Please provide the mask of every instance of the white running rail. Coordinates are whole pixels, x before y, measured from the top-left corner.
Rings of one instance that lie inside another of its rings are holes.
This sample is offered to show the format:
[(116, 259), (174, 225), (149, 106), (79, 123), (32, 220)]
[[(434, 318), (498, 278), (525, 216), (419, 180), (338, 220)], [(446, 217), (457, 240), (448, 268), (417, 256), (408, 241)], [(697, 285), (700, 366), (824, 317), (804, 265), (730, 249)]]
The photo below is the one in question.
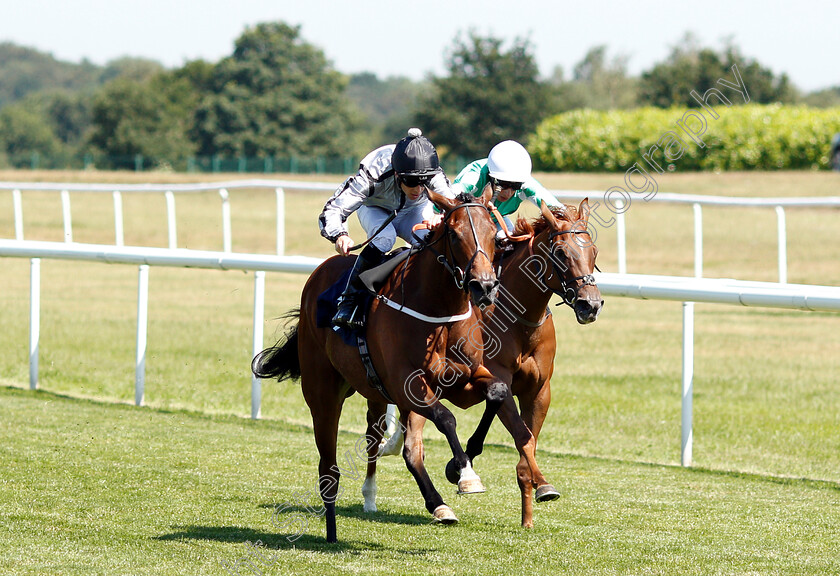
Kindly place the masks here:
[[(168, 244), (170, 248), (177, 248), (177, 237), (175, 211), (175, 195), (217, 191), (222, 202), (222, 249), (229, 253), (232, 248), (229, 191), (239, 189), (274, 189), (276, 193), (276, 254), (285, 254), (285, 189), (333, 193), (339, 182), (311, 182), (287, 180), (252, 179), (233, 181), (190, 184), (140, 184), (130, 185), (67, 183), (0, 182), (0, 190), (12, 191), (14, 208), (15, 236), (17, 240), (24, 240), (22, 191), (49, 191), (61, 193), (65, 241), (72, 242), (72, 227), (70, 193), (108, 193), (113, 194), (115, 243), (118, 247), (124, 245), (122, 199), (122, 193), (156, 193), (165, 195), (167, 210)], [(840, 208), (840, 196), (818, 197), (742, 198), (659, 192), (648, 201), (658, 203), (691, 204), (694, 211), (695, 233), (695, 276), (702, 277), (703, 257), (702, 206), (729, 206), (774, 208), (777, 216), (778, 260), (778, 282), (787, 283), (787, 262), (785, 208), (792, 207), (812, 208), (829, 207)], [(617, 214), (606, 208), (605, 192), (592, 190), (548, 190), (560, 199), (579, 200), (588, 197), (591, 202), (600, 202), (598, 213), (601, 219), (617, 229), (618, 273), (627, 273), (625, 215), (634, 205), (623, 205), (623, 200), (615, 200)], [(643, 202), (638, 197), (636, 203)]]
[[(37, 389), (40, 318), (40, 259), (78, 260), (117, 264), (139, 265), (137, 332), (135, 379), (135, 403), (142, 406), (144, 393), (149, 266), (189, 267), (227, 270), (231, 269), (255, 272), (253, 349), (254, 355), (263, 348), (264, 296), (264, 271), (303, 273), (308, 274), (321, 263), (322, 259), (299, 256), (276, 256), (159, 248), (140, 248), (72, 243), (0, 240), (0, 257), (30, 258), (31, 264), (30, 333), (30, 388)], [(596, 279), (601, 293), (608, 296), (683, 301), (683, 347), (682, 464), (690, 467), (692, 459), (692, 398), (694, 333), (693, 326), (693, 302), (700, 302), (808, 310), (840, 311), (840, 287), (681, 277), (596, 273)], [(252, 376), (252, 418), (259, 418), (261, 391), (260, 382)]]

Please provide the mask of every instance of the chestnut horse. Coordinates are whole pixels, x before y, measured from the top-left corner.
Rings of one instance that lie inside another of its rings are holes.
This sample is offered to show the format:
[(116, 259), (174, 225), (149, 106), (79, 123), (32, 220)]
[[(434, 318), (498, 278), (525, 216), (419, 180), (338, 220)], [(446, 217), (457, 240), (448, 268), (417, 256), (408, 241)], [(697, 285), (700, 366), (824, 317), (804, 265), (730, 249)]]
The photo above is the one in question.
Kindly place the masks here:
[[(491, 418), (497, 413), (510, 432), (521, 456), (529, 463), (529, 472), (539, 485), (546, 483), (534, 460), (534, 439), (517, 411), (508, 385), (492, 375), (482, 363), (482, 342), (477, 310), (470, 305), (470, 296), (477, 306), (492, 305), (499, 286), (493, 268), (495, 226), (490, 219), (485, 196), (479, 204), (471, 197), (452, 200), (428, 190), (429, 199), (444, 213), (442, 223), (431, 232), (425, 248), (413, 254), (388, 278), (371, 306), (366, 327), (367, 347), (384, 392), (370, 383), (357, 346), (350, 346), (329, 327), (320, 327), (316, 320), (317, 298), (353, 264), (350, 258), (336, 257), (327, 260), (312, 273), (302, 292), (297, 324), (287, 335), (285, 340), (255, 356), (251, 367), (257, 377), (300, 378), (303, 395), (312, 415), (315, 439), (319, 454), (319, 488), (325, 507), (327, 542), (337, 541), (335, 509), (340, 471), (336, 461), (338, 424), (344, 400), (356, 391), (368, 400), (368, 476), (371, 480), (382, 432), (375, 418), (384, 413), (389, 399), (406, 414), (415, 412), (432, 421), (447, 439), (453, 454), (452, 473), (458, 475), (459, 492), (470, 493), (484, 490), (457, 438), (454, 415), (439, 400), (458, 396), (466, 390), (486, 400)], [(451, 523), (458, 520), (435, 489), (422, 463), (422, 451), (403, 451), (406, 464), (419, 486), (428, 510), (438, 522)]]
[[(484, 341), (484, 364), (492, 373), (510, 386), (513, 394), (519, 399), (521, 415), (536, 441), (546, 417), (550, 402), (550, 385), (556, 348), (554, 321), (547, 307), (552, 294), (558, 295), (573, 309), (578, 323), (587, 324), (595, 321), (604, 302), (593, 278), (597, 250), (587, 230), (589, 210), (588, 200), (583, 200), (578, 208), (567, 205), (564, 210), (553, 213), (543, 204), (542, 217), (531, 223), (519, 218), (512, 253), (499, 257), (501, 290), (496, 305), (481, 312)], [(534, 485), (526, 461), (521, 459), (516, 468), (522, 503), (522, 526), (533, 527), (533, 496), (539, 502), (551, 500), (560, 495), (551, 485), (540, 485), (533, 495)], [(486, 411), (477, 429), (469, 440), (465, 451), (471, 462), (480, 454), (494, 415)], [(407, 430), (405, 441), (407, 447), (422, 446), (423, 416), (413, 414), (401, 420)], [(393, 445), (401, 440), (398, 432), (389, 441), (383, 452), (393, 453)], [(447, 479), (454, 480), (454, 462), (447, 465)], [(473, 395), (471, 406), (481, 401), (479, 395)]]

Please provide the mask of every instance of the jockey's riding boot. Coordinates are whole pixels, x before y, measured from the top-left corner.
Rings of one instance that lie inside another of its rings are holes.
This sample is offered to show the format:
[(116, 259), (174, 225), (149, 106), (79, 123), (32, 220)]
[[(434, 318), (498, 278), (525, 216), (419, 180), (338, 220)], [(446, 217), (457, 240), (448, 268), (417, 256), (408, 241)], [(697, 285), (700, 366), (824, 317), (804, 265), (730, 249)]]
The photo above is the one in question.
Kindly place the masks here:
[(338, 308), (332, 320), (334, 325), (353, 330), (363, 328), (362, 320), (364, 312), (357, 307), (366, 290), (358, 278), (361, 273), (378, 265), (383, 257), (383, 253), (370, 243), (358, 256), (351, 271), (347, 285), (337, 302)]

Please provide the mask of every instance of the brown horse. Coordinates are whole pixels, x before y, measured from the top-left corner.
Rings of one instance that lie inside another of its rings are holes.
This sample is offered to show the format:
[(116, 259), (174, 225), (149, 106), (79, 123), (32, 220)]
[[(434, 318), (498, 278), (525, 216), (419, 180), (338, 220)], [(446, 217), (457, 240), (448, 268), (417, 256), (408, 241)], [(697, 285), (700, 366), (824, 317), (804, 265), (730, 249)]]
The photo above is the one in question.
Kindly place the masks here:
[[(336, 458), (338, 424), (344, 400), (356, 390), (368, 400), (368, 477), (372, 477), (382, 432), (376, 418), (385, 412), (387, 401), (393, 401), (405, 415), (415, 412), (432, 421), (446, 437), (453, 454), (453, 470), (462, 493), (484, 491), (479, 478), (473, 471), (456, 435), (454, 416), (439, 400), (464, 394), (464, 389), (485, 399), (490, 413), (498, 415), (510, 432), (522, 457), (529, 463), (531, 477), (546, 483), (534, 459), (534, 438), (516, 410), (508, 385), (493, 376), (482, 363), (483, 344), (477, 310), (469, 302), (485, 307), (493, 302), (499, 286), (493, 268), (495, 229), (486, 207), (486, 197), (481, 202), (452, 200), (428, 191), (429, 197), (444, 213), (442, 222), (432, 233), (425, 249), (411, 255), (386, 281), (369, 311), (366, 329), (368, 350), (384, 391), (372, 386), (356, 346), (349, 346), (329, 327), (319, 327), (316, 321), (317, 298), (353, 263), (349, 258), (333, 257), (314, 270), (303, 290), (297, 324), (282, 342), (256, 355), (251, 368), (258, 377), (300, 378), (303, 394), (311, 412), (316, 443), (319, 451), (319, 488), (325, 507), (328, 542), (336, 542), (335, 504), (340, 473)], [(458, 521), (435, 488), (422, 464), (422, 451), (404, 451), (406, 464), (419, 486), (429, 512), (441, 523)]]
[[(583, 200), (578, 208), (568, 206), (554, 214), (543, 204), (542, 217), (530, 223), (520, 218), (515, 234), (520, 241), (514, 243), (512, 253), (499, 257), (501, 290), (495, 306), (484, 310), (482, 316), (484, 343), (484, 364), (496, 376), (511, 386), (512, 393), (519, 399), (521, 415), (536, 441), (546, 417), (550, 402), (550, 384), (556, 347), (553, 319), (547, 308), (552, 293), (558, 295), (574, 310), (577, 321), (581, 324), (594, 323), (604, 302), (592, 276), (598, 251), (587, 230), (589, 210), (588, 200)], [(516, 468), (522, 503), (522, 526), (533, 527), (533, 481), (526, 461), (521, 459)], [(484, 440), (495, 415), (485, 412), (477, 430), (469, 440), (465, 451), (471, 462), (482, 452)], [(413, 413), (403, 420), (406, 430), (406, 447), (422, 446), (423, 417)], [(552, 500), (560, 495), (550, 484), (537, 486), (535, 498), (538, 502)], [(454, 480), (453, 462), (447, 468), (447, 479)], [(474, 394), (465, 407), (473, 405), (482, 400)], [(388, 443), (399, 442), (398, 433)], [(389, 453), (394, 448), (388, 447), (383, 450)]]

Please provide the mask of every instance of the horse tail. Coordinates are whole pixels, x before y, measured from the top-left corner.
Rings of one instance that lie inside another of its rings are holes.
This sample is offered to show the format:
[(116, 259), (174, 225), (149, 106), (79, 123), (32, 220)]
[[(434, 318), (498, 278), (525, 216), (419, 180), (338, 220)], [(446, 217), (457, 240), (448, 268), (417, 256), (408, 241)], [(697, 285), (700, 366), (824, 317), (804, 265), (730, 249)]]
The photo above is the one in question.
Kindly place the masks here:
[[(257, 378), (275, 378), (279, 381), (290, 379), (299, 379), (301, 375), (301, 370), (298, 352), (298, 325), (296, 321), (286, 332), (283, 338), (273, 346), (263, 350), (254, 357), (251, 364), (251, 370)], [(290, 320), (299, 318), (300, 309), (294, 309), (280, 317)]]

